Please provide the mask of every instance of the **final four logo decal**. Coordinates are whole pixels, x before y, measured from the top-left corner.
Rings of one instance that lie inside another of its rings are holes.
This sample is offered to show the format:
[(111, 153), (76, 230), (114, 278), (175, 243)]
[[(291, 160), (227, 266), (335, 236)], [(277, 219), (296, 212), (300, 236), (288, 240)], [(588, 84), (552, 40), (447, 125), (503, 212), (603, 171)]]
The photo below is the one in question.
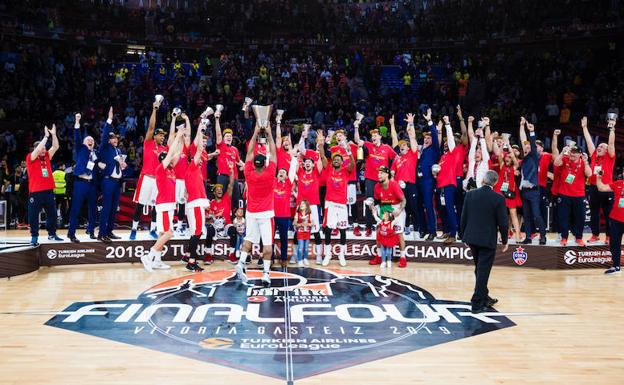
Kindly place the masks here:
[(166, 281), (147, 290), (136, 299), (74, 303), (48, 321), (46, 325), (78, 332), (290, 381), (509, 327), (516, 325), (502, 314), (496, 312), (472, 314), (468, 303), (435, 299), (430, 293), (409, 283), (383, 276), (342, 270), (298, 268), (285, 272), (271, 271), (272, 288), (263, 288), (260, 281), (261, 271), (248, 270), (249, 280), (246, 286), (237, 280), (233, 270), (198, 273)]

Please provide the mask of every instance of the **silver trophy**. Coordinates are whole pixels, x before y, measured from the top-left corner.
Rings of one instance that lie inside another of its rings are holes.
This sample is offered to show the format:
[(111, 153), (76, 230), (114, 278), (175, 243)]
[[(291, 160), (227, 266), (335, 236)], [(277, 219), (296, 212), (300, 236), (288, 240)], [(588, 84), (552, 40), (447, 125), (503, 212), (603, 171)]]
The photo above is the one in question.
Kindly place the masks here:
[(205, 119), (214, 114), (214, 110), (210, 107), (205, 108), (207, 109), (199, 116), (203, 119)]
[(276, 121), (280, 123), (281, 123), (282, 117), (285, 111), (286, 110), (281, 109), (277, 109), (276, 112)]
[(217, 104), (215, 107), (215, 112), (214, 114), (215, 118), (220, 118), (222, 112), (224, 108), (224, 106), (220, 104)]
[(359, 125), (364, 117), (364, 115), (359, 112), (356, 112), (355, 119), (355, 120), (357, 123)]
[(179, 107), (177, 107), (173, 109), (173, 113), (176, 117), (181, 114), (182, 111), (181, 110)]
[(245, 97), (243, 106), (242, 107), (242, 111), (247, 112), (249, 108), (249, 107), (253, 101), (253, 99), (248, 97)]
[(262, 129), (266, 129), (269, 125), (269, 119), (271, 115), (272, 105), (265, 105), (267, 106), (259, 105), (253, 105), (252, 108), (255, 117), (259, 125)]
[(164, 96), (159, 94), (155, 95), (155, 101), (159, 104), (161, 104), (164, 100)]

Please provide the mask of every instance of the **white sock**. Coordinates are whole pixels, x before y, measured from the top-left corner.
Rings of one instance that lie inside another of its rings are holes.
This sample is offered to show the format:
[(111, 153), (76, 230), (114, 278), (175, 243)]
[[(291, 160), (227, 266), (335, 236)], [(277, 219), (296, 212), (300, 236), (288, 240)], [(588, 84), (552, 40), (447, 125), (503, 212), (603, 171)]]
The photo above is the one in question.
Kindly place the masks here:
[(228, 255), (232, 253), (234, 253), (234, 249), (233, 247), (229, 247), (228, 250)]
[(247, 259), (248, 255), (249, 254), (245, 251), (242, 251), (241, 249), (240, 256), (238, 263), (240, 265), (244, 265)]
[(406, 258), (406, 254), (405, 250), (401, 250), (400, 253), (400, 258)]
[(153, 253), (154, 257), (153, 262), (157, 263), (163, 261), (161, 260), (163, 252), (162, 251), (158, 251), (152, 248), (149, 250)]
[(327, 256), (331, 256), (331, 245), (324, 245), (324, 255)]
[(269, 273), (271, 264), (269, 259), (269, 261), (263, 259), (263, 269), (264, 273)]
[(150, 229), (150, 231), (155, 231), (157, 226), (156, 227), (156, 222), (151, 222)]
[(319, 245), (315, 244), (314, 247), (314, 252), (315, 256), (320, 257), (322, 257), (322, 245)]
[(339, 246), (339, 253), (342, 259), (343, 258), (345, 257), (347, 247), (346, 244), (342, 244), (340, 245)]
[(133, 221), (132, 224), (132, 230), (136, 230), (135, 231), (139, 228), (138, 227), (139, 222), (137, 221)]

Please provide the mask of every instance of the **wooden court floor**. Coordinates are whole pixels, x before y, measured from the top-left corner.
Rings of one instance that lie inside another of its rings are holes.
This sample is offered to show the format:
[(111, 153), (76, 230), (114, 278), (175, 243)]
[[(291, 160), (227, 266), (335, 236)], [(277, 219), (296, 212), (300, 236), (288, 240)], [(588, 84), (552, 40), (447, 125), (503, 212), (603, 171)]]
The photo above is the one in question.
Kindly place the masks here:
[[(491, 295), (501, 300), (495, 309), (504, 313), (524, 313), (509, 316), (516, 326), (298, 380), (296, 384), (583, 384), (601, 385), (624, 383), (624, 276), (604, 276), (600, 270), (552, 271), (494, 267), (490, 282)], [(284, 384), (285, 381), (108, 340), (43, 325), (56, 312), (75, 302), (133, 298), (155, 284), (187, 274), (179, 264), (171, 270), (146, 273), (139, 265), (119, 264), (43, 268), (34, 273), (0, 282), (0, 384), (182, 384)], [(474, 280), (472, 267), (411, 263), (406, 270), (393, 267), (391, 272), (384, 271), (383, 275), (409, 282), (427, 290), (437, 298), (469, 302)], [(351, 261), (349, 270), (378, 273), (379, 267)], [(209, 271), (232, 268), (218, 261)]]

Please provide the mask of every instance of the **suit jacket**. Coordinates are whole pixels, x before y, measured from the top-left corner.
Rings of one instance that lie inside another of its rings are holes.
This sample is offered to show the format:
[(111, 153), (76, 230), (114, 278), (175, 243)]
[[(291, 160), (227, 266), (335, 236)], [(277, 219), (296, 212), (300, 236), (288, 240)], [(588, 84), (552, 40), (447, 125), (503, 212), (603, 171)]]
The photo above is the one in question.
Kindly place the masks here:
[(483, 186), (480, 188), (467, 192), (464, 201), (460, 226), (462, 233), (462, 239), (466, 244), (495, 249), (497, 242), (497, 230), (501, 235), (502, 243), (506, 245), (508, 238), (508, 220), (507, 209), (505, 203), (505, 198), (501, 195), (495, 192), (488, 186)]

